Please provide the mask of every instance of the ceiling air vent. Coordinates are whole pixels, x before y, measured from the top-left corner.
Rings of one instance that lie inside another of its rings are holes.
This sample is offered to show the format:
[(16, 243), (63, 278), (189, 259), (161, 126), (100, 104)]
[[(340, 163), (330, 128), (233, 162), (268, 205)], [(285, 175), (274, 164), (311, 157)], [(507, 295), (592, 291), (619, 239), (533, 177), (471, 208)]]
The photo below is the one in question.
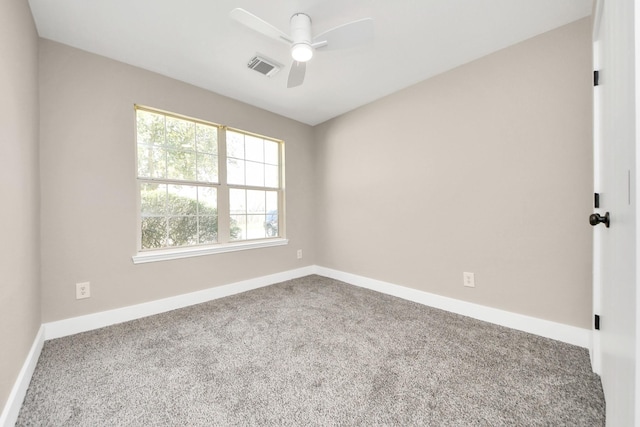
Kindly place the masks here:
[(248, 62), (248, 68), (252, 69), (260, 73), (269, 77), (273, 75), (279, 71), (282, 67), (282, 65), (270, 59), (268, 59), (262, 56), (256, 55)]

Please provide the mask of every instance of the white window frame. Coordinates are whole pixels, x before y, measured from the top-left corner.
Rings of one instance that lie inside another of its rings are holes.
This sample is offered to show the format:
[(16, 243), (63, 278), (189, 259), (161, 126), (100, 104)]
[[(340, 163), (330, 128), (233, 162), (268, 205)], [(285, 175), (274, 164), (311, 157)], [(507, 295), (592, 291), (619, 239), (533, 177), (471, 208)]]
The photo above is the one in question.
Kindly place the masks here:
[[(137, 252), (132, 258), (134, 264), (153, 262), (239, 251), (287, 245), (285, 221), (284, 150), (284, 141), (250, 132), (150, 107), (135, 104), (134, 109), (134, 123), (136, 123), (134, 151), (135, 155), (135, 176), (137, 200), (136, 207), (137, 232), (136, 236), (137, 244)], [(181, 184), (217, 187), (218, 243), (153, 249), (142, 249), (142, 221), (140, 183), (150, 181), (169, 184), (178, 182), (172, 179), (158, 179), (142, 178), (138, 176), (137, 110), (141, 110), (212, 126), (218, 128), (218, 183), (214, 184), (195, 181), (177, 181)], [(279, 188), (275, 188), (240, 185), (228, 185), (227, 177), (226, 134), (227, 130), (275, 142), (279, 144)], [(229, 241), (230, 215), (229, 192), (230, 188), (236, 188), (255, 189), (278, 192), (278, 236), (247, 240)]]

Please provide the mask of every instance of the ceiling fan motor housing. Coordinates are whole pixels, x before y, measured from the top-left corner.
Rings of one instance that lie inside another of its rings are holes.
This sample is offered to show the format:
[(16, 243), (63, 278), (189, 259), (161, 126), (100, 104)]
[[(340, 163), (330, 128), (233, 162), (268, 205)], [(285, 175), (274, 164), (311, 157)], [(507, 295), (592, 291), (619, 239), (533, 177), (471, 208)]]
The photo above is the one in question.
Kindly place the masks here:
[(311, 20), (308, 15), (301, 13), (297, 13), (292, 16), (290, 22), (290, 34), (293, 41), (291, 49), (292, 57), (299, 62), (305, 62), (312, 58), (313, 53), (313, 49), (311, 45)]

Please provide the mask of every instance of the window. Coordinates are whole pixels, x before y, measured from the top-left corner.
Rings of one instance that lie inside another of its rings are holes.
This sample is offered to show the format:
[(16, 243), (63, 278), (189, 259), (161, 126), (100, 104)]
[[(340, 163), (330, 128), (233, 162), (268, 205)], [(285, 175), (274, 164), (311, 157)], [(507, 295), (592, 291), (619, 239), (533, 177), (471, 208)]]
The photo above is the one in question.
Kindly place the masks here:
[(227, 182), (229, 186), (230, 211), (235, 233), (231, 235), (232, 240), (252, 239), (269, 237), (278, 235), (278, 191), (280, 184), (279, 159), (280, 155), (279, 143), (273, 141), (235, 131), (227, 130), (226, 135), (227, 167)]
[(282, 169), (283, 145), (281, 141), (210, 123), (144, 107), (136, 106), (137, 175), (139, 192), (139, 251), (237, 245), (241, 243), (283, 237), (282, 216), (284, 200)]

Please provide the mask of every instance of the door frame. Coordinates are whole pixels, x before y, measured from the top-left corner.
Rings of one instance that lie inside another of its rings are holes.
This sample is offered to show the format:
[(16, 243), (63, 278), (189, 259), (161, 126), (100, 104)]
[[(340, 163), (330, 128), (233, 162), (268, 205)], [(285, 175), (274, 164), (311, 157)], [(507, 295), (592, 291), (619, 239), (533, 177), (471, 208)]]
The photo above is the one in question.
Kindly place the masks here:
[[(592, 282), (592, 317), (594, 321), (592, 325), (592, 338), (590, 351), (592, 370), (600, 376), (602, 372), (602, 362), (600, 336), (599, 331), (595, 329), (595, 317), (601, 313), (601, 295), (602, 287), (601, 264), (601, 227), (593, 227)], [(594, 195), (601, 192), (601, 170), (600, 157), (602, 140), (600, 122), (601, 99), (598, 87), (594, 84), (592, 91), (592, 99), (593, 117), (592, 121), (593, 141), (593, 185)], [(594, 1), (592, 41), (592, 63), (594, 71), (600, 69), (600, 47), (599, 40), (600, 22), (602, 14), (603, 0)], [(603, 213), (595, 205), (595, 196), (594, 199), (594, 212)]]

